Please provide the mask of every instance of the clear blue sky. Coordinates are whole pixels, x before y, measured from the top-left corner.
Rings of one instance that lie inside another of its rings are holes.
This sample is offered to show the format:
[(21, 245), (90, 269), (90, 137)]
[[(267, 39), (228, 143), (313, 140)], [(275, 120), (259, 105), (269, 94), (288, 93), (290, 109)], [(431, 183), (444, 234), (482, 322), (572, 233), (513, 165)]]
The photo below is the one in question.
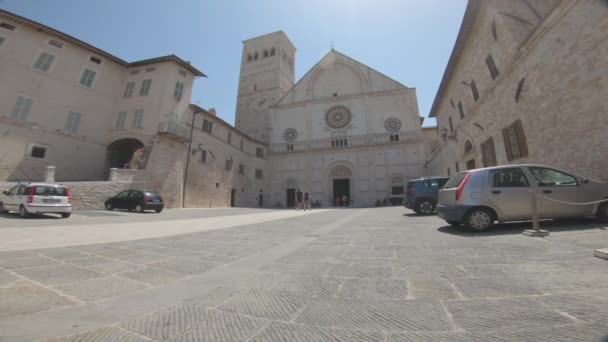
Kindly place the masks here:
[[(420, 115), (427, 117), (458, 32), (467, 0), (216, 0), (9, 0), (0, 0), (0, 8), (22, 15), (74, 36), (128, 61), (144, 59), (173, 53), (190, 62), (209, 76), (195, 81), (192, 102), (205, 108), (216, 107), (219, 116), (233, 124), (242, 45), (242, 40), (283, 29), (296, 47), (296, 79), (302, 77), (330, 48), (333, 40), (335, 49), (377, 70), (407, 86), (417, 88)], [(425, 126), (434, 124), (434, 120), (425, 119)]]

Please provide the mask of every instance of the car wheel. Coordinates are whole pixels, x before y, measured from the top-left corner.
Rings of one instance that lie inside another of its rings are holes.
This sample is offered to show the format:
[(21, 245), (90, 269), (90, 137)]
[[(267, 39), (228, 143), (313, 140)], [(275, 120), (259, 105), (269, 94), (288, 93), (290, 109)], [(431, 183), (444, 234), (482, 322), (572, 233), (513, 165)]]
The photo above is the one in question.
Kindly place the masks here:
[(19, 213), (20, 217), (25, 218), (29, 217), (30, 215), (27, 210), (24, 206), (20, 206), (19, 211)]
[(135, 208), (135, 210), (139, 213), (143, 213), (144, 211), (143, 207), (141, 205), (137, 205)]
[(432, 213), (434, 209), (434, 205), (432, 201), (428, 200), (422, 200), (418, 202), (417, 207), (417, 212), (422, 213), (420, 214), (427, 215), (432, 214)]
[(596, 214), (597, 218), (602, 221), (608, 221), (608, 202), (604, 202), (599, 204)]
[(480, 232), (486, 230), (491, 227), (494, 221), (494, 217), (493, 213), (489, 210), (484, 208), (472, 208), (465, 216), (464, 221), (464, 225), (469, 231), (476, 232)]
[(163, 210), (161, 209), (157, 209), (155, 210), (157, 214), (158, 213), (159, 213)]
[(69, 218), (71, 215), (71, 213), (61, 213), (61, 217), (64, 218)]
[(114, 208), (111, 202), (106, 202), (105, 205), (105, 209), (109, 211), (115, 210), (114, 209)]
[(460, 222), (452, 221), (445, 221), (452, 226), (457, 227), (461, 225), (461, 223)]

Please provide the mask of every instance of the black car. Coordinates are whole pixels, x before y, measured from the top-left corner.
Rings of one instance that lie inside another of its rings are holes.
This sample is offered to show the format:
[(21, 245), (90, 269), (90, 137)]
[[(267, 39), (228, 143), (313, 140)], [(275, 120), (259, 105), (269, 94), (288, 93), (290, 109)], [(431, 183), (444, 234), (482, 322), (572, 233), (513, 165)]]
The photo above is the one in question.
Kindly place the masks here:
[(145, 210), (155, 210), (158, 214), (163, 210), (164, 206), (162, 197), (157, 192), (134, 190), (127, 190), (121, 192), (115, 196), (108, 199), (105, 203), (105, 208), (110, 211), (116, 209), (127, 209), (130, 211), (134, 210), (141, 213)]
[(424, 178), (410, 180), (407, 185), (404, 205), (406, 208), (414, 210), (418, 214), (422, 214), (427, 215), (432, 213), (435, 209), (438, 199), (438, 191), (446, 184), (450, 177), (422, 177)]

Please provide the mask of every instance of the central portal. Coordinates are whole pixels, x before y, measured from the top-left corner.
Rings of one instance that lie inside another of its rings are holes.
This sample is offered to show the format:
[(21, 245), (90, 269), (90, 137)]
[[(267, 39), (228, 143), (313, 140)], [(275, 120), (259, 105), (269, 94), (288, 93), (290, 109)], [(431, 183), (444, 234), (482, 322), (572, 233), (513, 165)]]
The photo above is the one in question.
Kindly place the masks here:
[[(347, 206), (350, 201), (350, 181), (347, 177), (346, 179), (333, 179), (333, 197), (336, 205)], [(345, 195), (347, 199), (346, 203), (344, 203), (343, 198)]]

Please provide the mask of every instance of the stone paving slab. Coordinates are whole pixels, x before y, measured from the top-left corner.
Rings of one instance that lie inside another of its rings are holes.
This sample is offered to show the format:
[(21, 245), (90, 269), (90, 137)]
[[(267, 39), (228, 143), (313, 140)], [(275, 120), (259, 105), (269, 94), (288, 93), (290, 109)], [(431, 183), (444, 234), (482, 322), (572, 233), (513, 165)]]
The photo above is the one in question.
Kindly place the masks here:
[(310, 325), (382, 331), (389, 330), (416, 331), (422, 330), (426, 331), (450, 329), (450, 322), (445, 310), (439, 301), (413, 300), (392, 301), (380, 300), (325, 299), (313, 301), (303, 309), (294, 322)]
[(369, 279), (347, 278), (342, 285), (337, 296), (339, 297), (346, 298), (383, 300), (393, 300), (406, 299), (408, 295), (407, 281), (403, 280), (383, 279)]
[(178, 280), (188, 276), (182, 273), (172, 272), (165, 270), (158, 269), (154, 268), (146, 268), (148, 267), (139, 269), (120, 273), (118, 275), (122, 277), (132, 279), (141, 282), (153, 285), (158, 285)]
[(479, 299), (463, 301), (446, 301), (444, 302), (456, 325), (462, 329), (474, 331), (483, 331), (488, 329), (528, 327), (575, 323), (575, 321), (562, 315), (555, 310), (548, 307), (535, 298), (525, 297), (519, 298), (497, 299)]
[(221, 265), (204, 261), (200, 259), (188, 258), (176, 258), (166, 261), (161, 262), (148, 264), (148, 266), (167, 270), (169, 271), (181, 273), (189, 275), (199, 274), (213, 269)]
[(104, 327), (104, 328), (73, 335), (72, 336), (56, 339), (45, 340), (45, 342), (146, 342), (150, 340), (125, 330), (118, 327)]
[(522, 280), (511, 276), (502, 276), (498, 277), (472, 278), (453, 279), (452, 281), (459, 293), (465, 298), (500, 298), (512, 296), (538, 295), (542, 293)]
[(125, 295), (131, 292), (142, 290), (149, 287), (139, 282), (124, 278), (118, 277), (107, 277), (105, 278), (99, 278), (88, 280), (57, 286), (54, 288), (62, 292), (66, 293), (83, 301), (95, 301)]
[(16, 269), (32, 267), (36, 267), (53, 265), (57, 265), (61, 262), (47, 257), (34, 255), (18, 258), (10, 259), (4, 259), (0, 260), (0, 267), (7, 269)]
[(167, 308), (151, 314), (145, 315), (123, 323), (121, 327), (125, 329), (147, 337), (152, 339), (161, 340), (169, 339), (187, 332), (190, 330), (204, 327), (202, 323), (210, 317), (214, 313), (206, 309), (190, 304), (182, 305)]
[(0, 270), (0, 286), (6, 286), (11, 284), (19, 280), (20, 280), (20, 278), (12, 274), (7, 271)]
[(111, 275), (117, 273), (135, 269), (141, 268), (141, 266), (121, 261), (108, 260), (108, 262), (96, 264), (88, 266), (89, 269)]
[(253, 290), (233, 296), (227, 301), (217, 308), (221, 310), (248, 315), (260, 318), (288, 321), (294, 317), (296, 313), (300, 311), (309, 300), (304, 297), (294, 295), (291, 293), (271, 290), (267, 291), (257, 290)]
[(385, 342), (384, 334), (376, 331), (362, 331), (311, 326), (281, 322), (271, 322), (252, 338), (250, 342), (282, 342), (286, 341), (301, 342), (315, 342), (324, 341), (347, 342)]
[(198, 324), (196, 328), (177, 337), (171, 340), (177, 342), (207, 342), (218, 341), (244, 341), (255, 334), (262, 327), (269, 323), (267, 320), (231, 313), (217, 311), (213, 311), (213, 315)]
[(24, 284), (6, 288), (0, 288), (0, 319), (7, 317), (50, 310), (64, 307), (68, 307), (78, 305), (79, 303), (48, 289), (38, 286), (27, 284)]
[(46, 285), (56, 285), (95, 278), (99, 278), (105, 275), (102, 273), (72, 265), (66, 264), (60, 264), (60, 265), (44, 267), (18, 269), (14, 272)]

